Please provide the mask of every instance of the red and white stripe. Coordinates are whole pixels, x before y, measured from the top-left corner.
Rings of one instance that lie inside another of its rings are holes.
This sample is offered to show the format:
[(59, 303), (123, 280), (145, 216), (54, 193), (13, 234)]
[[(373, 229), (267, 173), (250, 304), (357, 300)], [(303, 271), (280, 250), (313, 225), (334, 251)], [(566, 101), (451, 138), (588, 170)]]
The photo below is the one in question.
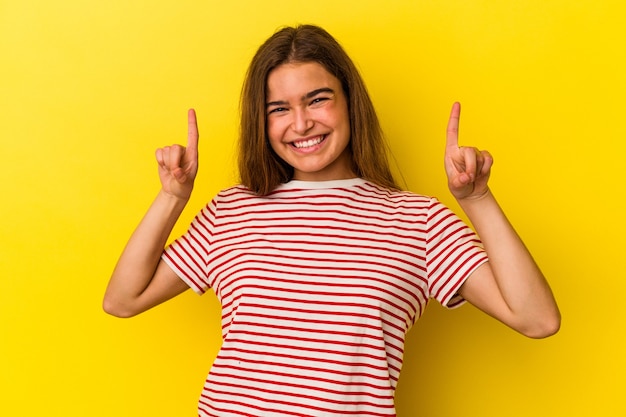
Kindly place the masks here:
[(392, 192), (361, 179), (317, 183), (292, 181), (279, 187), (269, 196), (258, 197), (239, 185), (219, 193), (195, 218), (188, 231), (165, 250), (163, 258), (182, 279), (199, 294), (212, 288), (222, 304), (223, 345), (208, 376), (199, 404), (199, 416), (395, 416), (393, 398), (402, 363), (406, 332), (422, 313), (430, 297), (451, 308), (461, 303), (456, 291), (472, 271), (487, 259), (476, 235), (454, 214), (437, 200), (407, 192)]

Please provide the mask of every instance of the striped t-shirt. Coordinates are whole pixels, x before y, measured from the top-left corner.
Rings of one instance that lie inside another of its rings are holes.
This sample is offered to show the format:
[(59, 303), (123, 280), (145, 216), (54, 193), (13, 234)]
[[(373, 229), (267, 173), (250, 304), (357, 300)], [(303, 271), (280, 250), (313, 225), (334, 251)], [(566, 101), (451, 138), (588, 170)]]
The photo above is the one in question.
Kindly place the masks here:
[(323, 182), (292, 181), (277, 188), (268, 196), (259, 197), (240, 185), (220, 192), (195, 218), (188, 231), (165, 250), (163, 260), (198, 294), (212, 289), (222, 304), (223, 343), (206, 380), (199, 403), (199, 416), (395, 416), (394, 393), (402, 364), (406, 332), (423, 312), (429, 299), (433, 298), (449, 308), (463, 302), (456, 292), (468, 276), (487, 259), (478, 237), (451, 211), (435, 199), (407, 192), (391, 191), (361, 179)]

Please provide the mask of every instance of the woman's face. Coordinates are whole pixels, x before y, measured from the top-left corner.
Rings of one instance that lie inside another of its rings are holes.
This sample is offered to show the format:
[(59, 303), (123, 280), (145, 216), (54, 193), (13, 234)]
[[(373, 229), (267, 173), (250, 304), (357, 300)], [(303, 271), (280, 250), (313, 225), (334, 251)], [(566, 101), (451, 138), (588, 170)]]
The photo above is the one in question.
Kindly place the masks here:
[(284, 64), (271, 71), (268, 77), (266, 106), (267, 128), (270, 145), (279, 157), (294, 168), (294, 180), (321, 181), (353, 178), (352, 161), (348, 145), (350, 140), (350, 125), (347, 101), (339, 80), (328, 72), (322, 65), (314, 62)]

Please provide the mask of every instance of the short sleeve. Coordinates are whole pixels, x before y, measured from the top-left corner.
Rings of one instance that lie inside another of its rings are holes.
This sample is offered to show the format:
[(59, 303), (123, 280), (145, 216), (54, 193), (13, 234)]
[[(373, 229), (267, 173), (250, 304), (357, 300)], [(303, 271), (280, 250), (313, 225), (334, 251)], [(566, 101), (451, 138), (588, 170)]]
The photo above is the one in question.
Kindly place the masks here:
[(198, 294), (204, 294), (211, 286), (208, 276), (208, 257), (214, 228), (217, 204), (214, 198), (209, 204), (202, 209), (194, 219), (186, 233), (174, 241), (166, 247), (161, 257), (168, 266), (191, 288)]
[(427, 229), (426, 258), (430, 296), (435, 299), (445, 307), (452, 308), (460, 306), (466, 301), (458, 294), (458, 290), (465, 281), (479, 266), (488, 261), (487, 255), (477, 234), (453, 212), (436, 199), (432, 199), (428, 212)]

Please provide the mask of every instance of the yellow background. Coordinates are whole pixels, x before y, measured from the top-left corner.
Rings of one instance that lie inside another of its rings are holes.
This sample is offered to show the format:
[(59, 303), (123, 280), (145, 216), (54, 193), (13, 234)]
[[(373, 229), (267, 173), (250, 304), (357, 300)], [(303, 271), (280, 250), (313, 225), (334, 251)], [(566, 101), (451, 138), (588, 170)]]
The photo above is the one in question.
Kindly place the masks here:
[(394, 169), (402, 173), (409, 189), (437, 196), (456, 209), (446, 187), (442, 164), (445, 123), (453, 100), (463, 102), (461, 142), (490, 150), (495, 157), (492, 188), (551, 282), (563, 313), (562, 331), (553, 338), (539, 341), (526, 339), (467, 306), (449, 313), (433, 303), (409, 336), (405, 366), (397, 394), (398, 416), (626, 416), (624, 396), (626, 339), (622, 298), (626, 291), (624, 206), (626, 9), (622, 0), (560, 0), (286, 1), (112, 0), (99, 2), (78, 0), (0, 0), (0, 236), (0, 416), (193, 416), (203, 379), (219, 346), (219, 310), (213, 296), (184, 295), (137, 318), (122, 321), (103, 314), (100, 301), (113, 266), (128, 237), (159, 188), (152, 151), (159, 146), (186, 140), (186, 108), (196, 107), (201, 129), (201, 169), (195, 194), (174, 234), (181, 234), (195, 213), (214, 193), (236, 180), (234, 148), (240, 86), (248, 62), (259, 44), (282, 24), (321, 24), (339, 39), (363, 71), (395, 156)]

